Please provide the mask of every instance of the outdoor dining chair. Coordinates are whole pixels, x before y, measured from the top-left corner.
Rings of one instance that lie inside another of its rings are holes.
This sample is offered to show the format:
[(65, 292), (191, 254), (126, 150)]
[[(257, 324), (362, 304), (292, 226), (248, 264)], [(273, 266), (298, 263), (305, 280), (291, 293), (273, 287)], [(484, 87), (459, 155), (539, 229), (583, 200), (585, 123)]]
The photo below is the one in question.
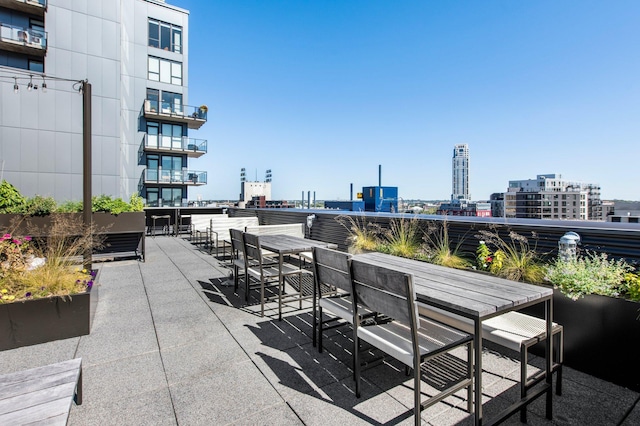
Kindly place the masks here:
[[(302, 308), (302, 291), (287, 295), (283, 297), (286, 276), (297, 276), (299, 282), (302, 282), (302, 275), (309, 274), (309, 271), (284, 262), (275, 262), (273, 258), (264, 256), (260, 243), (259, 235), (244, 233), (243, 236), (244, 243), (245, 269), (246, 300), (248, 301), (250, 289), (260, 289), (261, 316), (264, 316), (264, 307), (265, 301), (277, 298), (280, 308), (286, 296), (287, 301), (294, 298), (298, 300)], [(264, 290), (268, 287), (277, 287), (279, 294), (267, 298)], [(252, 277), (256, 280), (256, 284), (251, 284), (250, 279)]]
[[(360, 398), (360, 382), (361, 368), (359, 350), (359, 339), (368, 343), (413, 369), (414, 383), (414, 417), (416, 426), (421, 423), (421, 411), (463, 388), (467, 387), (467, 411), (472, 412), (473, 372), (473, 336), (456, 329), (419, 316), (417, 307), (412, 275), (357, 260), (352, 260), (351, 264), (354, 335), (354, 362), (356, 385), (356, 396)], [(461, 376), (459, 370), (453, 371), (445, 370), (439, 381), (444, 384), (439, 388), (440, 392), (422, 402), (421, 385), (423, 373), (427, 376), (426, 362), (457, 348), (465, 346), (467, 351), (466, 370)], [(359, 303), (394, 320), (365, 325), (358, 316)]]
[[(245, 275), (244, 280), (246, 286), (247, 281), (246, 270), (246, 257), (244, 253), (244, 240), (243, 231), (231, 228), (229, 229), (231, 244), (231, 251), (233, 270), (234, 288), (234, 292), (237, 292), (239, 284), (239, 275), (241, 271)], [(248, 300), (248, 287), (245, 287), (245, 290), (246, 300)], [(254, 266), (258, 264), (254, 261), (250, 262)]]
[[(317, 345), (320, 353), (323, 349), (323, 332), (334, 328), (353, 323), (353, 315), (351, 291), (352, 287), (350, 271), (351, 255), (346, 253), (324, 248), (314, 247), (312, 251), (312, 257), (315, 286), (314, 285), (313, 316), (313, 347)], [(374, 316), (373, 312), (362, 306), (359, 314), (367, 316)]]

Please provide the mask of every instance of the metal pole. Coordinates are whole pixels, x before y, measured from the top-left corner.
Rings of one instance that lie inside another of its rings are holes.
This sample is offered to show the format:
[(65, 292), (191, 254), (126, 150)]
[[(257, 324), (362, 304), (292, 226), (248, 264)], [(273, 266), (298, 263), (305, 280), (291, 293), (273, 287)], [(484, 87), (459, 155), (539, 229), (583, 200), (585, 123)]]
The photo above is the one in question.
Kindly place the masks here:
[(310, 209), (310, 191), (307, 191), (307, 209)]
[[(91, 232), (92, 210), (92, 155), (91, 150), (92, 146), (91, 135), (92, 134), (91, 121), (92, 112), (91, 105), (91, 84), (85, 79), (82, 83), (83, 101), (83, 224), (86, 232)], [(89, 271), (92, 267), (92, 249), (90, 246), (85, 252), (83, 258), (83, 267)]]

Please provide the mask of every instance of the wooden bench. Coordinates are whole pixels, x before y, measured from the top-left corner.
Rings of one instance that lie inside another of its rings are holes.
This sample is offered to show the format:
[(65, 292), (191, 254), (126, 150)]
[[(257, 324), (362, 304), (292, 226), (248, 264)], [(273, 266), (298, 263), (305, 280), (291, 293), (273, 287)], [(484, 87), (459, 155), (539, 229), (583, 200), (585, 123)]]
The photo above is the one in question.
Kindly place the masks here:
[(270, 225), (248, 226), (245, 228), (245, 232), (256, 235), (278, 235), (276, 234), (294, 236), (300, 238), (305, 238), (304, 229), (305, 225), (302, 223), (298, 223), (296, 224), (284, 224)]
[(252, 217), (239, 217), (215, 218), (211, 219), (208, 230), (208, 241), (209, 253), (211, 253), (213, 248), (215, 251), (215, 257), (219, 256), (219, 248), (223, 248), (223, 254), (226, 253), (226, 248), (228, 245), (230, 250), (230, 243), (231, 239), (229, 229), (238, 229), (243, 230), (247, 227), (259, 226), (258, 218), (254, 216)]
[(208, 243), (209, 228), (212, 220), (215, 218), (219, 219), (224, 218), (228, 218), (227, 214), (206, 215), (202, 214), (197, 215), (193, 214), (191, 216), (191, 241), (196, 244), (204, 243)]
[(31, 424), (66, 425), (72, 400), (78, 405), (82, 405), (82, 373), (81, 358), (58, 363), (0, 376), (0, 424), (5, 425)]

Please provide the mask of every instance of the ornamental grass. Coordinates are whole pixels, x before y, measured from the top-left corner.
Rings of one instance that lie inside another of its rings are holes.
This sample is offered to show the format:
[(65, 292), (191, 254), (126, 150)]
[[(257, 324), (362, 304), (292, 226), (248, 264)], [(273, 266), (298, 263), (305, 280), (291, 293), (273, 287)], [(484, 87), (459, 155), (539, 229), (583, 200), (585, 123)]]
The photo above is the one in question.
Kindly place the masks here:
[[(54, 215), (50, 226), (45, 229), (39, 229), (28, 224), (27, 227), (32, 235), (47, 235), (40, 237), (18, 236), (12, 231), (4, 232), (0, 240), (0, 303), (9, 303), (54, 296), (64, 297), (84, 292), (94, 285), (95, 271), (88, 271), (81, 266), (84, 254), (101, 246), (102, 238), (95, 233), (93, 227), (86, 228), (79, 218), (66, 215)], [(12, 224), (13, 229), (17, 228), (16, 224)]]

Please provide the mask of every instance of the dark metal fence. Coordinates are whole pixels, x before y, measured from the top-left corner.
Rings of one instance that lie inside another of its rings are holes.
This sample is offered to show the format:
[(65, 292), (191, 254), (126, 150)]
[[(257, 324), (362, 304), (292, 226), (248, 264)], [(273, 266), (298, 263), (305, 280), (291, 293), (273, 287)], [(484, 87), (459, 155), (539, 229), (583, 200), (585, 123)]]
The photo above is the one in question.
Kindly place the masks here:
[(557, 255), (558, 241), (568, 231), (577, 232), (581, 238), (579, 249), (606, 253), (615, 258), (624, 258), (631, 263), (640, 264), (640, 225), (634, 224), (587, 221), (572, 221), (494, 218), (460, 217), (432, 215), (393, 214), (385, 213), (357, 213), (331, 210), (297, 209), (238, 209), (230, 208), (228, 212), (229, 216), (258, 216), (260, 224), (268, 225), (275, 224), (306, 223), (307, 217), (312, 214), (316, 216), (311, 229), (306, 228), (307, 237), (337, 244), (340, 250), (346, 250), (347, 246), (348, 230), (335, 218), (341, 215), (351, 215), (360, 222), (373, 223), (388, 229), (392, 220), (401, 218), (410, 219), (415, 217), (424, 231), (431, 224), (441, 224), (446, 221), (451, 244), (458, 245), (463, 252), (473, 256), (480, 240), (479, 231), (484, 230), (496, 231), (507, 243), (511, 231), (528, 238), (530, 246), (543, 256), (553, 256)]

